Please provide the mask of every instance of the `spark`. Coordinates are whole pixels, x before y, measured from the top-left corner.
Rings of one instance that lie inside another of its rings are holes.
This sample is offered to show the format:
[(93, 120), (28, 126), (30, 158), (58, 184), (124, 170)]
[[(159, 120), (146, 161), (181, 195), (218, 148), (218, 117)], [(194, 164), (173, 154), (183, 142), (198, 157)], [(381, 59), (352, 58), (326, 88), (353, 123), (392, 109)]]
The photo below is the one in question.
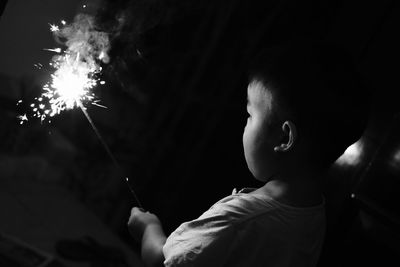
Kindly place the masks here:
[(34, 66), (35, 67), (38, 69), (42, 69), (43, 67), (44, 66), (40, 63), (35, 63)]
[(53, 24), (49, 24), (50, 26), (50, 31), (53, 32), (58, 32), (60, 30), (58, 25)]
[(53, 52), (60, 53), (62, 52), (62, 49), (60, 48), (48, 49), (44, 48), (46, 49), (42, 49), (44, 50)]
[(20, 121), (21, 126), (25, 121), (28, 121), (27, 115), (26, 114), (24, 114), (22, 115), (17, 116), (17, 117)]
[(99, 104), (95, 102), (94, 102), (91, 104), (105, 109), (108, 109), (106, 106)]
[(98, 59), (101, 60), (104, 58), (105, 58), (105, 53), (102, 51), (99, 56)]
[(65, 20), (61, 20), (61, 24), (64, 25), (66, 25), (66, 21)]

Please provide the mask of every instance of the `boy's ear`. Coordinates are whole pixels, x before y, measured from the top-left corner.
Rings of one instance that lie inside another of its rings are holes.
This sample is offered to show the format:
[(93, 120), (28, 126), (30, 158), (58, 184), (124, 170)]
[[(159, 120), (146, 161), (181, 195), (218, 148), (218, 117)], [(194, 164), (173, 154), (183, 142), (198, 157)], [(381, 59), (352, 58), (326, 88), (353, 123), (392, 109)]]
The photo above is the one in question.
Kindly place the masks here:
[(282, 131), (283, 131), (286, 138), (284, 139), (288, 141), (286, 141), (278, 146), (275, 146), (274, 149), (275, 152), (286, 152), (292, 149), (294, 145), (297, 140), (297, 129), (294, 123), (290, 121), (285, 121), (282, 126)]

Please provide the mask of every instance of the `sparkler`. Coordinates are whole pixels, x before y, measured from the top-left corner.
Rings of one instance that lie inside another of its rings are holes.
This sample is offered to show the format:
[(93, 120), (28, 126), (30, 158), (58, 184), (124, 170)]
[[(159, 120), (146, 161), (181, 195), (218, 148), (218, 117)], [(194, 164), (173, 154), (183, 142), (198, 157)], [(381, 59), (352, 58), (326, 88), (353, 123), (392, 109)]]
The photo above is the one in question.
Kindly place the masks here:
[[(94, 18), (88, 15), (78, 15), (75, 19), (74, 23), (70, 24), (63, 20), (61, 22), (62, 26), (50, 24), (50, 30), (55, 36), (57, 40), (65, 40), (66, 50), (60, 48), (46, 49), (44, 50), (56, 53), (49, 65), (55, 70), (51, 77), (51, 82), (47, 83), (43, 86), (43, 92), (40, 97), (35, 98), (36, 102), (30, 105), (34, 113), (34, 116), (39, 118), (42, 122), (66, 110), (78, 108), (82, 111), (116, 168), (122, 173), (122, 169), (98, 130), (88, 113), (85, 105), (90, 104), (106, 108), (98, 103), (99, 101), (91, 90), (100, 82), (98, 77), (102, 69), (100, 64), (109, 62), (108, 52), (109, 48), (109, 41), (107, 33), (95, 30)], [(141, 203), (129, 182), (129, 177), (123, 178), (140, 208), (142, 208)], [(19, 116), (21, 125), (28, 120), (26, 115)], [(99, 84), (106, 84), (103, 80)]]
[[(118, 162), (112, 153), (107, 144), (102, 137), (100, 133), (87, 112), (85, 107), (83, 106), (81, 102), (78, 102), (78, 105), (89, 122), (92, 127), (92, 128), (102, 144), (106, 151), (109, 156), (117, 169), (122, 173), (122, 169), (118, 163)], [(133, 189), (130, 184), (129, 179), (128, 177), (125, 177), (125, 181), (128, 187), (136, 201), (139, 207), (143, 209), (143, 207), (138, 197)]]

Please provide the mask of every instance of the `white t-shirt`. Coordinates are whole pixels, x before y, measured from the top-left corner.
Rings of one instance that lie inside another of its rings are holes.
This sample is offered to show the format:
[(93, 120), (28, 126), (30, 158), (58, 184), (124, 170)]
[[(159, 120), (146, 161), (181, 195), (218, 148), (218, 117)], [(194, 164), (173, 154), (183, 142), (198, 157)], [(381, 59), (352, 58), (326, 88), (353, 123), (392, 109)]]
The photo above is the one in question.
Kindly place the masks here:
[(197, 219), (182, 224), (169, 236), (163, 248), (165, 266), (227, 266), (231, 267), (238, 266), (252, 266), (285, 267), (290, 266), (303, 267), (311, 267), (317, 264), (325, 233), (325, 212), (324, 203), (315, 207), (299, 208), (282, 204), (264, 195), (238, 193), (227, 197), (219, 201)]

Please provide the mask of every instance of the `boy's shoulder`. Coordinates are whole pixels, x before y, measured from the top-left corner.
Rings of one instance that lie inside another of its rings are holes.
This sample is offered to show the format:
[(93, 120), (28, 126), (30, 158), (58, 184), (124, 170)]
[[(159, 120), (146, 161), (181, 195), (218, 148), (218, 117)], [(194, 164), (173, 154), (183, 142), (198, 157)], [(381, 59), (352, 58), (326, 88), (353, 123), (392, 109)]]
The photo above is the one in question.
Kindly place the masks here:
[(316, 215), (324, 213), (324, 202), (316, 206), (300, 208), (281, 203), (258, 189), (253, 189), (245, 188), (226, 197), (217, 202), (208, 210), (199, 217), (199, 219), (206, 219), (216, 218), (223, 219), (233, 224), (243, 223), (248, 221), (265, 219), (266, 220), (272, 220), (273, 216), (279, 214), (284, 218), (297, 218), (306, 215), (314, 214)]
[[(218, 258), (221, 262), (220, 266), (244, 266), (240, 264), (232, 265), (227, 263), (242, 260), (241, 252), (250, 249), (261, 252), (256, 258), (265, 257), (265, 261), (278, 251), (283, 254), (281, 249), (276, 249), (276, 244), (288, 250), (292, 244), (297, 243), (306, 236), (310, 239), (310, 244), (315, 244), (314, 240), (318, 240), (323, 236), (324, 224), (323, 207), (318, 207), (314, 209), (299, 209), (283, 205), (263, 195), (242, 192), (235, 193), (220, 200), (198, 218), (180, 225), (168, 238), (163, 250), (167, 263), (184, 262), (188, 261), (207, 262), (206, 266), (210, 266), (209, 261)], [(316, 216), (311, 221), (309, 215)], [(259, 266), (251, 264), (247, 266)]]

